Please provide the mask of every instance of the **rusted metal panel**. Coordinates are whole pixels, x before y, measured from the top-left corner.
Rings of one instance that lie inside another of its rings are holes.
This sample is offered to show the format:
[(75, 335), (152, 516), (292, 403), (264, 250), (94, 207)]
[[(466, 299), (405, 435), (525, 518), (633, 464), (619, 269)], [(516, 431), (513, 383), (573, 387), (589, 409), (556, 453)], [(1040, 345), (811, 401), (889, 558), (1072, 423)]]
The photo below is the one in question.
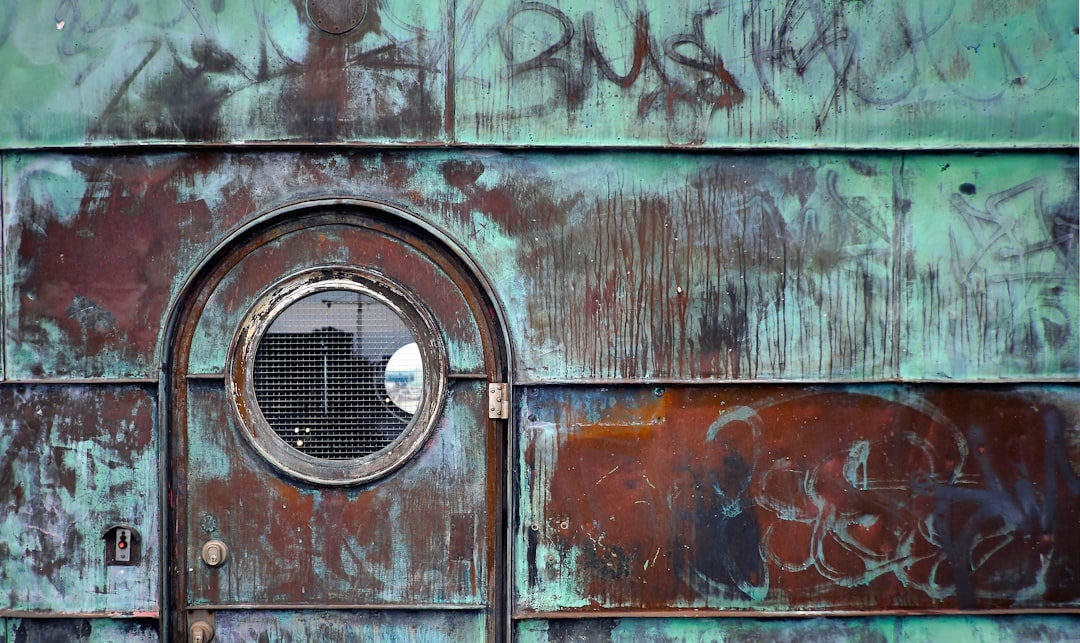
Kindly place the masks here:
[[(360, 486), (337, 488), (303, 484), (280, 475), (242, 439), (221, 381), (191, 381), (188, 438), (188, 505), (185, 562), (189, 605), (219, 605), (396, 606), (407, 605), (484, 608), (488, 584), (486, 523), (491, 518), (485, 505), (490, 473), (484, 460), (486, 416), (484, 381), (463, 381), (452, 383), (445, 417), (421, 451), (391, 476)], [(229, 560), (220, 568), (212, 568), (199, 561), (198, 550), (211, 537), (229, 544)], [(456, 516), (472, 515), (475, 536), (468, 556), (450, 553), (464, 526)]]
[(856, 386), (560, 387), (529, 387), (521, 400), (517, 481), (521, 488), (514, 562), (517, 613), (683, 610), (859, 610), (1077, 608), (1080, 603), (1076, 574), (1080, 561), (1080, 389), (1074, 386), (968, 387), (926, 385), (917, 387), (881, 384)]
[[(0, 387), (0, 514), (0, 576), (3, 580), (0, 596), (0, 614), (76, 614), (157, 615), (161, 564), (160, 560), (159, 491), (155, 391), (152, 387), (126, 385), (62, 386), (6, 386)], [(107, 566), (103, 536), (108, 528), (119, 523), (131, 524), (141, 536), (141, 559), (130, 566)]]
[(998, 616), (992, 617), (965, 615), (942, 617), (888, 617), (809, 619), (665, 619), (659, 618), (528, 621), (518, 624), (518, 642), (523, 643), (568, 643), (572, 641), (588, 641), (592, 643), (611, 643), (648, 641), (652, 643), (713, 643), (729, 641), (769, 641), (775, 643), (806, 643), (852, 641), (883, 643), (933, 643), (941, 641), (975, 641), (990, 642), (1040, 641), (1045, 643), (1074, 641), (1080, 624), (1077, 616)]
[(383, 2), (333, 0), (248, 3), (202, 0), (157, 7), (129, 0), (104, 3), (52, 0), (38, 4), (10, 3), (0, 14), (0, 77), (8, 107), (0, 117), (0, 147), (25, 147), (157, 142), (231, 143), (249, 141), (551, 145), (613, 145), (942, 147), (1077, 144), (1077, 9), (1074, 3), (1048, 0), (1014, 3), (965, 0), (936, 5), (921, 1), (740, 0), (719, 5), (702, 0), (674, 3), (655, 0), (599, 5), (581, 0), (480, 0)]
[(197, 259), (230, 224), (228, 208), (213, 208), (215, 201), (199, 177), (186, 176), (178, 170), (196, 160), (188, 156), (167, 154), (144, 157), (4, 156), (5, 304), (6, 351), (12, 379), (60, 377), (156, 377), (155, 353), (167, 305)]
[(229, 612), (220, 611), (216, 614), (215, 627), (224, 636), (223, 640), (260, 640), (288, 642), (293, 641), (350, 641), (369, 643), (432, 643), (446, 641), (485, 641), (483, 613), (465, 611), (457, 613), (398, 610), (386, 610), (378, 612), (334, 611), (245, 610)]
[(17, 618), (5, 619), (0, 618), (0, 633), (4, 636), (1, 640), (13, 643), (110, 643), (121, 641), (128, 643), (156, 643), (160, 640), (156, 621), (137, 619), (92, 618), (68, 619), (21, 619)]
[(23, 154), (5, 156), (5, 318), (8, 374), (11, 378), (155, 376), (164, 312), (203, 257), (230, 232), (262, 213), (307, 196), (351, 196), (391, 203), (444, 231), (488, 276), (507, 315), (521, 381), (621, 379), (778, 379), (793, 380), (1074, 378), (1080, 370), (1077, 159), (1070, 153), (976, 155), (898, 154), (700, 155), (640, 152), (603, 155), (475, 152), (351, 153), (247, 152), (83, 155)]

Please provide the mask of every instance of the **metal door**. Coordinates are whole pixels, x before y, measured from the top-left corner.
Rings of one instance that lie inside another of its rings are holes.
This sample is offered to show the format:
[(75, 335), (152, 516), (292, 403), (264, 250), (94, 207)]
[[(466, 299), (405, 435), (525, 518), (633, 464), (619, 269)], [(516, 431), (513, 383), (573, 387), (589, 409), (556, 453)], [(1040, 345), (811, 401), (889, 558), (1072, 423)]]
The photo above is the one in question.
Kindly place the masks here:
[[(464, 261), (428, 229), (369, 205), (329, 201), (287, 209), (248, 229), (223, 247), (193, 280), (174, 317), (169, 371), (170, 557), (167, 604), (177, 606), (168, 623), (178, 640), (194, 640), (215, 631), (220, 640), (339, 640), (394, 639), (402, 635), (451, 640), (495, 639), (503, 633), (505, 540), (503, 518), (505, 467), (502, 409), (491, 412), (491, 385), (505, 380), (506, 351), (491, 304)], [(419, 356), (421, 368), (396, 368), (390, 352)], [(394, 399), (393, 389), (412, 375), (412, 400)], [(341, 427), (309, 418), (331, 408)], [(377, 349), (379, 318), (388, 323), (386, 346)]]

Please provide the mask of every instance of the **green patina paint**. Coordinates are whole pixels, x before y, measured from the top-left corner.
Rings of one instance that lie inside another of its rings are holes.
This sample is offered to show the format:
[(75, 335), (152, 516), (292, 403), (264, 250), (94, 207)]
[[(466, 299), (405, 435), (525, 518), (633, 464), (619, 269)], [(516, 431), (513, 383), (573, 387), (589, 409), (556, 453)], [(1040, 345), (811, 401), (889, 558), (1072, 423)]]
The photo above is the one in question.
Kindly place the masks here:
[(368, 612), (352, 610), (312, 610), (300, 611), (235, 610), (217, 612), (216, 625), (223, 632), (249, 632), (272, 641), (283, 640), (347, 640), (368, 643), (432, 643), (444, 641), (485, 641), (486, 620), (483, 613), (466, 611), (454, 612), (387, 610)]
[[(0, 525), (0, 574), (7, 580), (0, 602), (0, 609), (20, 612), (37, 611), (59, 614), (97, 612), (132, 614), (157, 611), (160, 558), (157, 544), (159, 515), (155, 413), (153, 397), (144, 390), (132, 387), (8, 387), (0, 389), (5, 409), (5, 430), (0, 436), (0, 475), (11, 485), (3, 497), (5, 518)], [(130, 567), (105, 566), (103, 536), (107, 528), (121, 522), (133, 525), (141, 533), (142, 561)]]
[[(576, 0), (552, 0), (538, 3), (459, 3), (458, 81), (455, 85), (459, 138), (471, 142), (508, 142), (531, 145), (764, 144), (804, 147), (830, 142), (870, 147), (886, 145), (931, 146), (976, 142), (1054, 141), (1051, 129), (1075, 142), (1076, 62), (1071, 26), (1076, 26), (1076, 8), (1070, 4), (1040, 3), (989, 10), (979, 1), (930, 6), (917, 2), (734, 2), (720, 8), (647, 2), (603, 9)], [(1068, 102), (1054, 106), (1051, 92)], [(1035, 111), (1044, 115), (1028, 121)]]
[[(902, 377), (999, 378), (1035, 373), (1080, 373), (1080, 337), (1076, 331), (1080, 315), (1076, 252), (1067, 242), (1076, 226), (1078, 206), (1073, 189), (1077, 182), (1076, 162), (1054, 167), (1047, 157), (1031, 156), (1016, 160), (949, 156), (931, 162), (905, 165), (902, 186), (913, 205), (904, 222), (909, 249), (904, 266), (914, 274), (905, 280), (902, 303), (904, 308), (903, 355), (900, 372)], [(938, 204), (929, 208), (919, 202), (924, 200)]]
[(522, 621), (517, 624), (517, 634), (521, 643), (554, 643), (571, 640), (587, 640), (599, 643), (613, 643), (647, 641), (654, 643), (721, 643), (750, 640), (800, 643), (852, 641), (890, 643), (953, 641), (979, 641), (983, 643), (1018, 641), (1064, 642), (1074, 640), (1080, 621), (1077, 616), (999, 616), (993, 617), (964, 615), (943, 617), (930, 616), (798, 619), (633, 618), (611, 619), (600, 618), (569, 621)]
[(1076, 3), (1039, 1), (1004, 5), (973, 0), (931, 5), (917, 0), (890, 2), (739, 1), (718, 9), (703, 1), (674, 5), (657, 0), (610, 7), (574, 0), (368, 4), (366, 20), (343, 37), (321, 33), (307, 18), (303, 2), (223, 3), (208, 0), (158, 8), (129, 1), (93, 5), (56, 1), (8, 7), (0, 21), (0, 84), (8, 89), (8, 108), (0, 119), (0, 145), (7, 147), (159, 142), (313, 141), (598, 146), (887, 146), (920, 147), (1077, 144)]

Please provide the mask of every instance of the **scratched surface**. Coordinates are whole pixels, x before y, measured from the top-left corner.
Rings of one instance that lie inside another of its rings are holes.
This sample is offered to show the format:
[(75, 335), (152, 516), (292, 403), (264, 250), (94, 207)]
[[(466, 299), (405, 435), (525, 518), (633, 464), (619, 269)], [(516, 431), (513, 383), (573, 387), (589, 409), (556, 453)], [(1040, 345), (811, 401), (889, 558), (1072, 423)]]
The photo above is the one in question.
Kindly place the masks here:
[(945, 147), (1077, 144), (1077, 3), (1048, 0), (1005, 3), (990, 0), (853, 2), (825, 0), (643, 1), (601, 5), (583, 0), (355, 1), (361, 19), (356, 28), (338, 36), (316, 29), (305, 0), (259, 3), (194, 0), (183, 5), (49, 0), (38, 3), (6, 3), (0, 14), (0, 86), (5, 88), (5, 108), (0, 114), (0, 147), (99, 145), (128, 142), (333, 142), (591, 146), (608, 145)]
[[(73, 386), (27, 386), (3, 385), (0, 392), (0, 534), (0, 612), (37, 612), (59, 614), (102, 613), (157, 616), (160, 580), (159, 513), (155, 388), (117, 385)], [(142, 561), (135, 566), (105, 566), (103, 534), (114, 524), (129, 523), (141, 533)]]
[(1022, 641), (1061, 642), (1074, 641), (1080, 628), (1080, 619), (1074, 616), (1009, 616), (983, 617), (966, 615), (946, 617), (891, 617), (808, 619), (619, 619), (528, 621), (520, 623), (517, 630), (519, 643), (568, 643), (572, 641), (588, 641), (592, 643), (627, 643), (645, 641), (652, 643), (720, 643), (730, 641), (768, 641), (776, 643), (807, 643), (857, 641), (865, 643), (937, 643), (941, 641), (998, 641), (1009, 642)]
[[(221, 381), (191, 382), (188, 434), (188, 483), (187, 548), (188, 602), (192, 605), (399, 605), (406, 604), (483, 607), (488, 588), (486, 484), (488, 473), (484, 462), (485, 384), (481, 381), (455, 382), (448, 395), (447, 412), (423, 448), (395, 474), (369, 484), (344, 488), (328, 488), (297, 483), (279, 476), (241, 437)], [(210, 568), (198, 559), (198, 547), (212, 537), (230, 544), (229, 560), (220, 569)]]
[(518, 614), (564, 610), (591, 612), (613, 609), (833, 610), (1080, 607), (1080, 539), (1080, 390), (1074, 386), (981, 387), (869, 385), (832, 387), (530, 387), (522, 394), (516, 479), (521, 488), (513, 570)]
[[(1077, 159), (1073, 153), (702, 155), (645, 152), (554, 154), (488, 152), (335, 153), (254, 151), (234, 153), (99, 154), (10, 154), (4, 156), (4, 337), (9, 378), (156, 376), (163, 319), (189, 274), (223, 237), (265, 211), (306, 196), (347, 195), (386, 201), (444, 230), (487, 276), (506, 315), (520, 381), (638, 378), (815, 380), (1075, 378), (1080, 371)], [(209, 365), (219, 354), (198, 356)]]

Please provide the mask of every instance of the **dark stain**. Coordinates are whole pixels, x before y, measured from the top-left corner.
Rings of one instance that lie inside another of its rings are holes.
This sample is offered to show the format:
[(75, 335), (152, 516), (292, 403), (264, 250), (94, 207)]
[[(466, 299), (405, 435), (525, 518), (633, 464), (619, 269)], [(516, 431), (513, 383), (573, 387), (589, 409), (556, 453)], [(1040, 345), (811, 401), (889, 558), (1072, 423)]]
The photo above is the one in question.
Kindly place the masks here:
[(534, 524), (528, 527), (525, 531), (526, 541), (526, 558), (528, 570), (527, 580), (529, 587), (536, 587), (539, 583), (539, 579), (537, 559), (537, 551), (539, 544), (539, 526)]
[(748, 588), (767, 587), (765, 565), (759, 550), (760, 530), (757, 523), (754, 503), (748, 492), (752, 474), (748, 465), (736, 450), (725, 447), (721, 468), (704, 473), (704, 482), (695, 489), (694, 512), (681, 518), (691, 523), (696, 543), (691, 559), (695, 569), (714, 583), (726, 587), (734, 593), (746, 592)]
[[(30, 618), (21, 620), (15, 629), (12, 643), (88, 643), (101, 640), (108, 634), (119, 635), (130, 641), (150, 641), (158, 639), (158, 625), (154, 619), (128, 618), (93, 619), (79, 618)], [(98, 624), (108, 624), (104, 631), (94, 631)]]
[[(425, 52), (413, 49), (429, 42), (422, 37), (410, 42), (399, 42), (383, 29), (379, 3), (367, 3), (364, 18), (357, 26), (340, 35), (312, 29), (308, 33), (308, 53), (302, 63), (287, 68), (280, 97), (288, 130), (294, 135), (316, 142), (336, 141), (353, 138), (377, 138), (435, 140), (441, 135), (442, 113), (435, 95), (439, 69), (428, 62)], [(307, 12), (307, 0), (292, 0), (301, 16)]]
[(438, 164), (447, 183), (456, 188), (463, 191), (474, 188), (476, 182), (486, 169), (480, 160), (460, 159), (454, 159)]
[(857, 175), (868, 177), (877, 176), (878, 172), (875, 166), (871, 164), (863, 162), (854, 158), (848, 161), (849, 167), (856, 172)]
[(972, 183), (966, 182), (959, 185), (959, 192), (963, 194), (971, 196), (976, 194), (976, 186)]
[(89, 619), (82, 618), (78, 619), (23, 619), (15, 630), (14, 643), (78, 643), (90, 640), (91, 626)]
[(607, 643), (613, 641), (613, 633), (620, 621), (612, 619), (590, 619), (586, 620), (568, 619), (552, 619), (547, 621), (546, 643), (574, 643), (578, 642)]

